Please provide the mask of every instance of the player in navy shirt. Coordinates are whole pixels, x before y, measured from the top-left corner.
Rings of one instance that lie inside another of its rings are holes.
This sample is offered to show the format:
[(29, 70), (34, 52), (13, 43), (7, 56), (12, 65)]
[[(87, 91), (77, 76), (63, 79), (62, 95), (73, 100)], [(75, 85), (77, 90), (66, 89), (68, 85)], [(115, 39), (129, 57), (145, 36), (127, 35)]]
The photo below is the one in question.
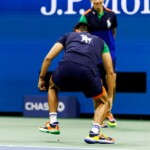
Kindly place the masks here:
[[(115, 76), (114, 89), (114, 96), (115, 98), (116, 88), (116, 60), (115, 43), (116, 29), (118, 25), (117, 23), (117, 19), (116, 15), (113, 11), (109, 9), (104, 7), (103, 4), (104, 0), (91, 0), (92, 4), (93, 2), (93, 6), (92, 8), (87, 10), (80, 18), (79, 22), (84, 22), (90, 24), (91, 28), (91, 34), (96, 35), (99, 37), (100, 37), (105, 41), (109, 48), (113, 63), (114, 73), (115, 71), (114, 78)], [(109, 111), (106, 117), (108, 121), (107, 120), (108, 124), (109, 125), (113, 127), (117, 125), (117, 124), (116, 120), (111, 112), (112, 106), (114, 99), (114, 97), (112, 103), (111, 101), (111, 106)], [(100, 63), (99, 67), (101, 71), (101, 77), (106, 88), (107, 88), (106, 73), (102, 63), (102, 61), (100, 58), (99, 63)], [(103, 122), (102, 126), (106, 127), (108, 126), (104, 123)]]
[[(114, 74), (112, 64), (112, 60), (107, 46), (102, 39), (98, 37), (87, 32), (91, 28), (85, 23), (80, 23), (75, 26), (75, 32), (71, 32), (61, 37), (51, 49), (45, 58), (42, 64), (38, 85), (39, 90), (43, 91), (46, 90), (45, 83), (44, 79), (52, 60), (63, 50), (66, 50), (62, 59), (59, 63), (58, 66), (50, 78), (50, 82), (48, 92), (48, 99), (50, 120), (45, 126), (41, 126), (38, 131), (54, 134), (60, 134), (59, 125), (57, 119), (58, 95), (58, 90), (64, 87), (70, 87), (75, 86), (79, 87), (78, 91), (79, 90), (83, 92), (86, 97), (92, 97), (95, 103), (95, 107), (94, 120), (93, 126), (88, 135), (84, 140), (85, 142), (90, 143), (101, 143), (105, 144), (109, 143), (111, 144), (115, 142), (112, 138), (104, 136), (100, 133), (100, 125), (103, 121), (108, 110), (109, 102), (113, 98)], [(106, 91), (99, 79), (99, 73), (98, 62), (99, 58), (102, 58), (107, 73), (108, 79), (108, 94)]]

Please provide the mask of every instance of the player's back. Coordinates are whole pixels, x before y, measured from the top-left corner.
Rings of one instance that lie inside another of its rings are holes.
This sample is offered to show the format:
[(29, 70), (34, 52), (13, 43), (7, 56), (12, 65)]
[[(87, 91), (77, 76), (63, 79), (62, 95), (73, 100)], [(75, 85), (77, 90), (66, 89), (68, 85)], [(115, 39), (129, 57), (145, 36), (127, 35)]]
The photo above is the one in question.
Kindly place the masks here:
[(67, 34), (63, 37), (64, 41), (63, 44), (65, 49), (65, 53), (63, 58), (62, 61), (67, 61), (82, 64), (80, 65), (84, 65), (92, 69), (93, 71), (93, 68), (97, 69), (97, 66), (98, 60), (101, 56), (100, 57), (102, 49), (103, 51), (104, 44), (103, 40), (102, 40), (98, 37), (89, 33), (85, 32), (71, 32)]

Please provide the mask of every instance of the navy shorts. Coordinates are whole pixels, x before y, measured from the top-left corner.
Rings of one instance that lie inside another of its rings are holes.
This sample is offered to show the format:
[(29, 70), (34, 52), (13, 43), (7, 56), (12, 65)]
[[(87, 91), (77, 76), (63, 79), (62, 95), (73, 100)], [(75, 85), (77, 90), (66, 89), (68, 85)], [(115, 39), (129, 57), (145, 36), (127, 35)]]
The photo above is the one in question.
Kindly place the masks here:
[(60, 90), (63, 89), (70, 89), (75, 86), (76, 87), (78, 88), (78, 91), (82, 91), (85, 95), (87, 97), (93, 97), (98, 95), (102, 93), (102, 85), (100, 81), (98, 73), (97, 74), (97, 75), (93, 73), (94, 72), (87, 67), (80, 64), (69, 62), (59, 62), (57, 69), (53, 72), (52, 77), (52, 81), (53, 79), (54, 84), (60, 88)]

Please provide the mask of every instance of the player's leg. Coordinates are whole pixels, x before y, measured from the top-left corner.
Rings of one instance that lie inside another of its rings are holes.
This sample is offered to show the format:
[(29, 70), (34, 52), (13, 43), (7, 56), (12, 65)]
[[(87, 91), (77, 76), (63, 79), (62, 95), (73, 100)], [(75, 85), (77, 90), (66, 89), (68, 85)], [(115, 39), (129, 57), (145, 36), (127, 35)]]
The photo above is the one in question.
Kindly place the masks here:
[[(102, 124), (102, 123), (105, 118), (108, 108), (108, 102), (107, 98), (108, 100), (107, 94), (102, 95), (104, 96), (93, 97), (94, 104), (95, 106), (94, 121), (95, 122), (101, 124)], [(105, 91), (104, 91), (105, 93), (107, 92)]]
[[(114, 86), (113, 93), (113, 97), (112, 101), (108, 102), (110, 103), (109, 107), (110, 106), (108, 110), (108, 112), (106, 116), (107, 122), (110, 127), (114, 127), (117, 126), (117, 122), (112, 113), (112, 109), (115, 97), (116, 93), (116, 82), (117, 74), (115, 70), (115, 62), (113, 62), (114, 72), (115, 72), (114, 75)], [(106, 80), (107, 82), (107, 78), (106, 76)]]
[(99, 79), (99, 78), (98, 74), (97, 76), (93, 75), (89, 72), (88, 71), (86, 78), (90, 77), (89, 78), (89, 81), (87, 78), (87, 81), (85, 83), (85, 87), (83, 91), (86, 97), (92, 97), (94, 102), (94, 110), (95, 108), (93, 120), (94, 120), (92, 127), (92, 128), (89, 133), (89, 135), (83, 140), (87, 143), (97, 143), (110, 144), (114, 143), (114, 140), (112, 138), (104, 136), (101, 133), (100, 135), (100, 131), (101, 125), (102, 123), (105, 118), (108, 111), (108, 103), (109, 99), (106, 91), (104, 87), (102, 89), (102, 85)]
[(103, 144), (113, 144), (115, 142), (114, 139), (111, 138), (100, 133), (100, 128), (101, 128), (100, 124), (102, 124), (102, 123), (105, 118), (108, 111), (108, 97), (106, 92), (101, 96), (97, 97), (93, 97), (93, 99), (95, 102), (95, 109), (96, 107), (94, 114), (94, 122), (92, 128), (89, 133), (89, 135), (83, 140), (87, 143), (92, 144), (96, 143)]
[[(104, 128), (108, 127), (108, 125), (111, 127), (115, 127), (117, 124), (117, 122), (113, 115), (111, 111), (113, 106), (114, 99), (116, 94), (116, 79), (117, 75), (116, 72), (116, 68), (115, 61), (113, 61), (114, 75), (114, 84), (113, 95), (113, 99), (109, 101), (109, 106), (110, 106), (108, 110), (108, 113), (106, 115), (106, 120), (100, 125)], [(103, 84), (107, 91), (107, 78), (105, 70), (103, 64), (100, 64), (99, 67), (101, 74), (101, 79)], [(107, 120), (107, 124), (106, 122)]]
[[(100, 73), (100, 77), (99, 77), (101, 82), (102, 82), (103, 87), (107, 90), (107, 86), (106, 77), (106, 73), (104, 67), (102, 63), (101, 63), (97, 66), (99, 66)], [(107, 128), (108, 126), (106, 121), (104, 120), (101, 125), (101, 128)], [(94, 105), (95, 109), (96, 107), (95, 108), (95, 103)], [(93, 101), (94, 104), (95, 102)], [(106, 119), (106, 116), (105, 117)]]
[(58, 100), (58, 89), (55, 85), (52, 80), (52, 78), (50, 78), (50, 85), (48, 91), (48, 101), (49, 111), (49, 115), (50, 121), (49, 121), (43, 126), (39, 127), (39, 131), (47, 133), (56, 134), (60, 134), (59, 124), (57, 120), (57, 116)]

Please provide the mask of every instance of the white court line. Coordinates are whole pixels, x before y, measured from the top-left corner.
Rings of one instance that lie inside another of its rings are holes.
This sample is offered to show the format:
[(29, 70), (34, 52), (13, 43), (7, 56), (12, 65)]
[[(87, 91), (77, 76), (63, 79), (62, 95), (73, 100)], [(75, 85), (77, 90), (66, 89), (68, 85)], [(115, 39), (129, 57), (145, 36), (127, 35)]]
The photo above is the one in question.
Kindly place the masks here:
[(78, 147), (74, 148), (70, 147), (52, 147), (38, 146), (26, 146), (22, 145), (24, 146), (20, 145), (21, 146), (13, 145), (0, 145), (0, 150), (1, 148), (1, 147), (14, 148), (35, 148), (50, 149), (65, 149), (78, 150), (76, 149), (81, 150), (136, 150), (134, 149), (126, 149), (120, 148), (122, 149), (118, 148), (120, 149), (116, 148), (88, 148), (90, 147), (86, 148), (82, 148)]

